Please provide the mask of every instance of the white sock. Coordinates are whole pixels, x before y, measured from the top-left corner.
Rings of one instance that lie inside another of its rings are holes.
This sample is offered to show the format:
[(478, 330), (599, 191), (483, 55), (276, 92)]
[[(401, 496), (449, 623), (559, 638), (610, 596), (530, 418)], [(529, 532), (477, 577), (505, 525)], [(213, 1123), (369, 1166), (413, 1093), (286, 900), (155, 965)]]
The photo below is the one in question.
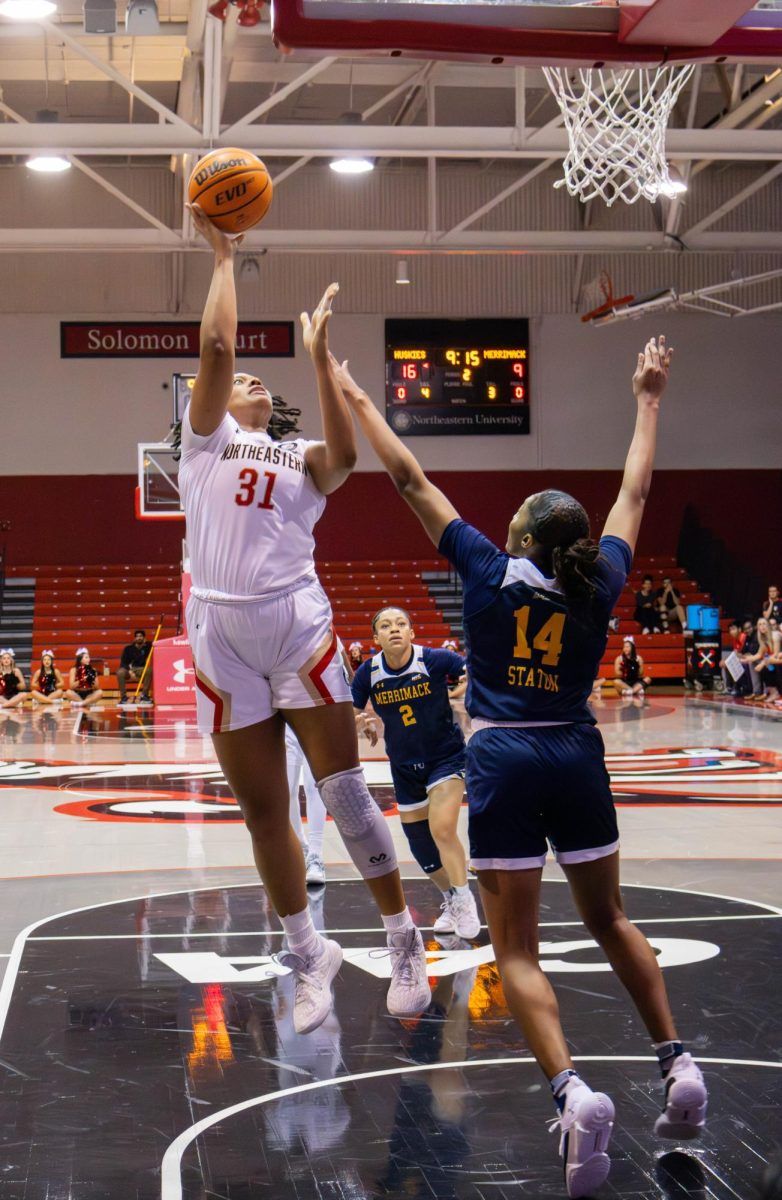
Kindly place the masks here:
[(381, 914), (384, 926), (386, 931), (389, 935), (396, 932), (404, 931), (414, 926), (409, 910), (406, 906), (401, 913), (388, 916)]
[(453, 889), (454, 893), (460, 896), (465, 896), (470, 895), (470, 887), (468, 882), (463, 885), (453, 885)]
[(307, 828), (307, 835), (311, 852), (322, 858), (324, 834), (327, 813), (311, 772), (305, 760), (303, 771), (303, 783), (306, 800)]
[(307, 907), (300, 912), (280, 918), (290, 950), (304, 957), (312, 953), (318, 949), (320, 938), (313, 922), (311, 910)]

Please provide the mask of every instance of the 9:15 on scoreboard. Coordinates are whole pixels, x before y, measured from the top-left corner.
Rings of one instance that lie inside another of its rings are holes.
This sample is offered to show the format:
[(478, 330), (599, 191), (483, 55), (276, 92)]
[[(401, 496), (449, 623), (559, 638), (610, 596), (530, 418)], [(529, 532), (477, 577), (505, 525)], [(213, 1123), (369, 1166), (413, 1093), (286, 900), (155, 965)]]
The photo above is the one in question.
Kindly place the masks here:
[(520, 319), (480, 319), (456, 321), (446, 319), (392, 320), (386, 321), (386, 418), (401, 436), (444, 434), (504, 434), (529, 432), (529, 321)]

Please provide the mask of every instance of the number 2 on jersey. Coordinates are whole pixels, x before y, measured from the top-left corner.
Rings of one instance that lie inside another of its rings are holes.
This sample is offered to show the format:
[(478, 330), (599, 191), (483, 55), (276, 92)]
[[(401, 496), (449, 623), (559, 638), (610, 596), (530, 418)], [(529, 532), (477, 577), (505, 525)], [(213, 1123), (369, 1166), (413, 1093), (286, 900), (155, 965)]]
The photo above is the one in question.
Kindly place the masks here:
[(399, 711), (403, 721), (403, 725), (407, 727), (416, 724), (416, 719), (413, 712), (412, 706), (408, 705), (401, 705)]
[(527, 605), (515, 611), (516, 625), (516, 644), (514, 648), (514, 657), (520, 659), (531, 659), (533, 649), (543, 652), (542, 664), (555, 667), (559, 662), (563, 646), (562, 638), (565, 620), (565, 613), (555, 613), (546, 621), (534, 637), (531, 648), (528, 639), (528, 629), (531, 606)]
[[(235, 495), (235, 504), (247, 507), (254, 503), (256, 488), (258, 484), (258, 472), (252, 468), (243, 468), (239, 474), (239, 485), (242, 490)], [(264, 498), (257, 503), (257, 507), (268, 510), (272, 510), (274, 505), (271, 500), (272, 493), (276, 479), (276, 473), (266, 471), (264, 475), (266, 482)]]

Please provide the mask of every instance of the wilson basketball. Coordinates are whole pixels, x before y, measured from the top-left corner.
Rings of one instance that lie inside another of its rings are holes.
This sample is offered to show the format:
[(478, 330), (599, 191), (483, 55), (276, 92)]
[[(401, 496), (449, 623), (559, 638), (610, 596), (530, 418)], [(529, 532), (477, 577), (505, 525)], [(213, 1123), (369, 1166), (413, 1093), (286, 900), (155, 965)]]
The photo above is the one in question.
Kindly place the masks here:
[(192, 172), (188, 186), (189, 202), (198, 204), (217, 227), (227, 233), (240, 233), (259, 223), (266, 214), (272, 199), (273, 185), (265, 164), (252, 153), (236, 148), (226, 148), (213, 151), (201, 158)]

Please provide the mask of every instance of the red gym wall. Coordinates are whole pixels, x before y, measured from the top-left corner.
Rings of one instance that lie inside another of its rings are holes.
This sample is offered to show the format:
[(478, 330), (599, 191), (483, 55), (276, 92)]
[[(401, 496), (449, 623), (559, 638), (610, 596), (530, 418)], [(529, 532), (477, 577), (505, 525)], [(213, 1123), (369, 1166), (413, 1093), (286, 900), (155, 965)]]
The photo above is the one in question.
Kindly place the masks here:
[[(0, 536), (6, 544), (10, 571), (15, 565), (124, 562), (178, 562), (184, 522), (138, 522), (133, 513), (135, 477), (120, 475), (47, 477), (21, 476), (0, 478), (0, 521), (10, 521), (10, 530)], [(782, 541), (776, 533), (782, 508), (782, 470), (726, 470), (656, 472), (639, 545), (640, 553), (674, 554), (686, 504), (693, 503), (703, 523), (724, 539), (728, 548), (760, 577), (782, 581)], [(434, 550), (385, 475), (359, 472), (331, 498), (318, 528), (318, 559), (346, 560), (430, 557)], [(431, 472), (431, 478), (444, 490), (461, 514), (502, 545), (508, 521), (525, 495), (554, 485), (579, 497), (597, 530), (616, 496), (621, 473), (606, 471), (478, 472)]]

